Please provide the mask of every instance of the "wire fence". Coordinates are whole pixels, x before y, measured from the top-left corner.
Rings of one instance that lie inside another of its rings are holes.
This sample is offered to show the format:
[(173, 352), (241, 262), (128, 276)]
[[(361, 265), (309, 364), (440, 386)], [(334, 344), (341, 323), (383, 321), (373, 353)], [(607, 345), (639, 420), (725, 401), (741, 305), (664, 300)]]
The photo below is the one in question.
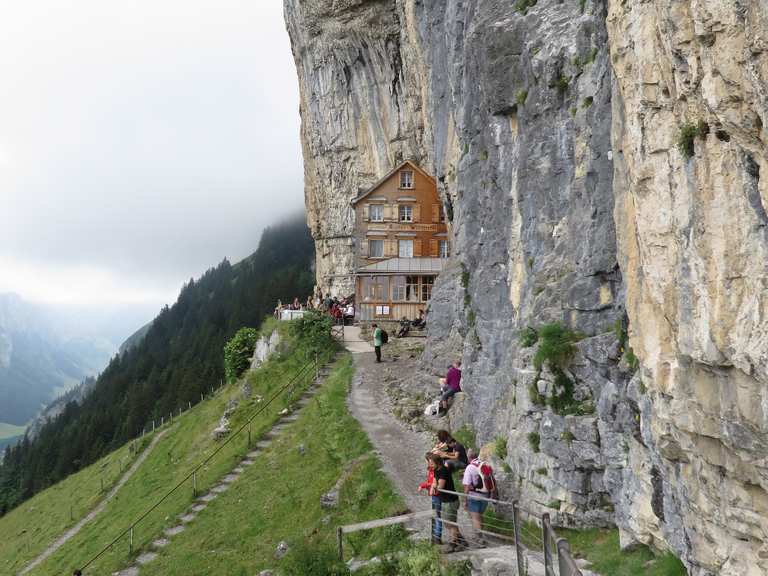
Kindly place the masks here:
[[(178, 482), (127, 526), (114, 538), (79, 568), (82, 572), (122, 540), (128, 538), (129, 555), (133, 553), (134, 530), (154, 511), (173, 494), (183, 486), (191, 484), (193, 500), (197, 495), (197, 473), (222, 451), (227, 446), (247, 430), (247, 441), (249, 448), (252, 442), (251, 431), (251, 425), (254, 419), (261, 414), (275, 401), (286, 393), (290, 396), (304, 377), (309, 376), (315, 379), (319, 377), (320, 360), (317, 354), (314, 359), (310, 360), (297, 370), (293, 376), (271, 396), (259, 405), (258, 409), (253, 412), (239, 428), (234, 431), (209, 455), (194, 467)], [(170, 412), (168, 420), (161, 416), (159, 427), (155, 425), (157, 421), (152, 421), (152, 429), (148, 431), (147, 425), (142, 432), (142, 437), (146, 432), (150, 434), (166, 424), (172, 423), (174, 415)], [(215, 393), (217, 389), (211, 389), (211, 394)]]
[(455, 495), (459, 501), (459, 509), (468, 509), (469, 500), (486, 503), (489, 507), (482, 516), (480, 524), (468, 514), (457, 514), (455, 518), (449, 508), (441, 505), (441, 510), (433, 509), (394, 517), (337, 527), (337, 547), (340, 560), (345, 560), (345, 541), (347, 535), (363, 531), (382, 529), (398, 526), (406, 527), (412, 531), (428, 532), (433, 543), (447, 542), (449, 552), (464, 552), (483, 547), (506, 545), (513, 547), (515, 552), (514, 567), (520, 576), (528, 575), (531, 562), (540, 560), (535, 555), (543, 554), (543, 563), (546, 576), (584, 576), (574, 559), (567, 541), (558, 537), (551, 523), (549, 514), (539, 514), (521, 507), (517, 501), (504, 501), (482, 497), (475, 493), (470, 496), (464, 493), (444, 490), (440, 493)]

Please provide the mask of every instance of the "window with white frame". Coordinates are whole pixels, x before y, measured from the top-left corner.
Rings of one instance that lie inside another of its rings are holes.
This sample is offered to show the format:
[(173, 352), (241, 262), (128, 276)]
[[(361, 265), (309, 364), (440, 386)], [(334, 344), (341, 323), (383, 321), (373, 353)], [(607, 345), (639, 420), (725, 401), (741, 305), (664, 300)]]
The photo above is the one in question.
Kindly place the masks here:
[(398, 240), (398, 256), (401, 258), (413, 258), (413, 240)]
[(413, 222), (413, 205), (400, 204), (399, 207), (399, 222), (409, 222), (407, 223)]
[(395, 302), (401, 302), (407, 300), (406, 293), (406, 276), (394, 276), (392, 279), (392, 300)]
[(362, 294), (364, 302), (385, 302), (388, 300), (389, 288), (389, 277), (362, 277)]
[(400, 173), (400, 188), (405, 189), (413, 189), (414, 185), (413, 171), (409, 170), (401, 170)]
[(449, 241), (445, 240), (438, 240), (438, 254), (440, 258), (448, 258), (450, 255)]
[(384, 239), (368, 239), (369, 251), (369, 257), (376, 258), (383, 257), (384, 253)]
[(419, 276), (406, 276), (406, 301), (411, 302), (419, 302)]
[(384, 206), (380, 204), (371, 204), (369, 207), (369, 217), (370, 221), (375, 222), (384, 222)]
[(431, 298), (432, 290), (434, 283), (434, 277), (428, 276), (423, 276), (421, 279), (421, 290), (422, 288), (421, 300), (424, 302), (428, 302)]

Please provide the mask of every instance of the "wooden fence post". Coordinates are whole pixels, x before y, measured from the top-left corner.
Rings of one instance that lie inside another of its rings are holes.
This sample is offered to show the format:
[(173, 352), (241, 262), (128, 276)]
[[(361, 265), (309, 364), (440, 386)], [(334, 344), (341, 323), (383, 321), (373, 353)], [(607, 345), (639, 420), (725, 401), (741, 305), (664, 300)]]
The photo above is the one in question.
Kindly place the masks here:
[(525, 574), (523, 558), (523, 552), (520, 540), (520, 524), (518, 503), (515, 499), (512, 504), (513, 508), (513, 525), (518, 573), (521, 575)]
[(545, 572), (552, 571), (553, 567), (549, 534), (549, 527), (550, 517), (548, 513), (544, 513), (541, 520), (543, 555), (544, 553)]
[(342, 527), (338, 526), (337, 529), (337, 540), (339, 559), (342, 563), (344, 559), (343, 548), (343, 534)]

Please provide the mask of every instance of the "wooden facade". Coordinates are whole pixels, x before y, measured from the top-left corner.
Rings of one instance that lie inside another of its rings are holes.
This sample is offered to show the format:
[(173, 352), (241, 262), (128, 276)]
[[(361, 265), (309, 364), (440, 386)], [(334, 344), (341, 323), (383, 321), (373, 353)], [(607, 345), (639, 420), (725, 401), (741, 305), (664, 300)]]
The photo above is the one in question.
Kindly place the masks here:
[(438, 196), (434, 179), (410, 161), (405, 161), (391, 171), (374, 186), (353, 201), (356, 219), (355, 239), (357, 248), (356, 277), (356, 295), (358, 316), (361, 320), (416, 318), (420, 310), (424, 310), (431, 295), (431, 287), (450, 251), (445, 214)]

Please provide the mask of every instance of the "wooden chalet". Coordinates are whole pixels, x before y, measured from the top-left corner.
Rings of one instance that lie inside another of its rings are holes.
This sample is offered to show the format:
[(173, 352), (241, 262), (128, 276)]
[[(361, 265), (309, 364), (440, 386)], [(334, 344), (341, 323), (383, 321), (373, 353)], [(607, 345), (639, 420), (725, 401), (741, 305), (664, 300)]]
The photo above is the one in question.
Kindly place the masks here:
[(357, 319), (367, 321), (378, 319), (386, 320), (415, 319), (431, 298), (434, 282), (450, 252), (445, 214), (437, 192), (435, 180), (412, 161), (406, 160), (393, 169), (371, 188), (358, 196), (352, 203), (355, 210), (356, 222), (355, 239), (357, 248), (355, 281), (356, 287)]

